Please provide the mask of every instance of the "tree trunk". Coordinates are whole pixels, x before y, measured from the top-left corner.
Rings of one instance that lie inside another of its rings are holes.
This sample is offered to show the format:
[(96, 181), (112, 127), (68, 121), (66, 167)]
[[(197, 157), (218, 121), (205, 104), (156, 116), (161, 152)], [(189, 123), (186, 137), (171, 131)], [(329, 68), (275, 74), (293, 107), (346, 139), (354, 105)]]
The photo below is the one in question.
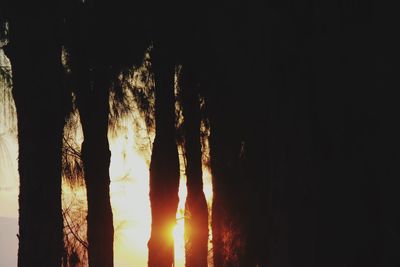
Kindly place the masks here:
[[(87, 222), (88, 251), (89, 259), (89, 266), (98, 267), (108, 267), (113, 266), (113, 238), (114, 234), (113, 221), (113, 216), (111, 207), (109, 190), (110, 182), (109, 170), (111, 153), (109, 149), (108, 136), (109, 92), (107, 76), (105, 68), (94, 68), (94, 77), (93, 88), (91, 88), (88, 77), (80, 77), (80, 83), (77, 92), (77, 102), (83, 130), (84, 137), (84, 141), (82, 145), (82, 158), (84, 166), (85, 180), (87, 192), (88, 213)], [(82, 73), (88, 75), (88, 71)]]
[(226, 124), (214, 118), (210, 121), (211, 128), (210, 143), (211, 165), (213, 180), (213, 197), (212, 214), (213, 254), (214, 266), (228, 267), (231, 266), (238, 266), (241, 254), (241, 248), (244, 243), (241, 234), (239, 225), (243, 200), (238, 192), (239, 184), (238, 162), (235, 156), (235, 141), (232, 137), (233, 131), (225, 131)]
[(176, 222), (176, 213), (179, 200), (178, 196), (179, 182), (179, 161), (175, 135), (175, 110), (174, 81), (175, 67), (166, 50), (161, 51), (156, 46), (153, 56), (153, 69), (155, 77), (155, 102), (156, 132), (151, 159), (150, 170), (150, 196), (152, 215), (151, 235), (148, 245), (149, 250), (148, 267), (172, 267), (174, 260), (174, 245), (172, 233), (173, 228)]
[(187, 187), (188, 193), (185, 206), (185, 229), (186, 241), (185, 245), (186, 267), (207, 267), (208, 242), (208, 209), (206, 199), (203, 191), (202, 168), (202, 153), (200, 135), (200, 128), (201, 122), (200, 111), (199, 94), (198, 89), (193, 81), (191, 73), (184, 68), (183, 71), (182, 93), (183, 97), (182, 103), (184, 120), (184, 129), (186, 165)]
[[(34, 17), (11, 17), (10, 22), (10, 44), (6, 52), (12, 63), (13, 78), (13, 94), (16, 106), (18, 123), (19, 160), (20, 187), (19, 202), (19, 234), (18, 267), (37, 266), (54, 267), (61, 266), (61, 261), (63, 250), (63, 230), (61, 208), (61, 161), (62, 133), (64, 120), (62, 84), (61, 45), (58, 38), (54, 35), (59, 29), (59, 22), (54, 9), (54, 13), (37, 15), (33, 10)], [(41, 29), (40, 33), (37, 32), (37, 27)]]
[(93, 1), (87, 1), (83, 4), (77, 0), (68, 4), (67, 28), (68, 32), (67, 45), (70, 55), (72, 74), (75, 79), (75, 89), (77, 104), (83, 131), (82, 156), (84, 171), (84, 177), (86, 186), (88, 207), (87, 226), (88, 249), (89, 267), (113, 267), (113, 242), (114, 236), (113, 217), (110, 199), (110, 178), (109, 171), (111, 154), (109, 148), (108, 136), (109, 96), (112, 75), (108, 60), (108, 50), (104, 48), (104, 43), (97, 40), (103, 22), (107, 21), (100, 15), (103, 7), (102, 2), (95, 5)]

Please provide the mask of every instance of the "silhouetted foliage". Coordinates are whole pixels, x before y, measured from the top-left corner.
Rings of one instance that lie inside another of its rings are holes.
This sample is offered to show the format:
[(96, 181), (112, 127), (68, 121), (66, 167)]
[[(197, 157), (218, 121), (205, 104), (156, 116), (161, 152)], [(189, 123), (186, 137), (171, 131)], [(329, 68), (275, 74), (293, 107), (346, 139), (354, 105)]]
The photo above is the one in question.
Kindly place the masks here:
[[(109, 202), (109, 152), (107, 135), (109, 127), (118, 130), (117, 119), (137, 111), (145, 123), (136, 122), (151, 140), (155, 133), (150, 168), (150, 196), (152, 208), (152, 234), (149, 244), (149, 266), (172, 266), (174, 256), (170, 228), (175, 222), (179, 176), (177, 143), (185, 148), (188, 196), (187, 215), (203, 234), (191, 237), (191, 246), (187, 246), (187, 267), (204, 266), (207, 216), (201, 178), (201, 164), (206, 162), (213, 175), (212, 239), (214, 267), (237, 266), (396, 266), (399, 261), (396, 252), (399, 248), (398, 221), (396, 189), (398, 185), (395, 168), (397, 159), (396, 100), (390, 91), (396, 82), (394, 68), (396, 61), (393, 55), (398, 46), (395, 40), (395, 10), (369, 1), (340, 1), (335, 4), (308, 0), (279, 2), (255, 0), (188, 3), (184, 1), (167, 2), (145, 1), (137, 2), (123, 1), (64, 1), (62, 7), (50, 1), (34, 1), (23, 8), (30, 11), (27, 16), (19, 16), (19, 1), (6, 0), (6, 8), (0, 10), (0, 47), (6, 46), (14, 71), (0, 65), (0, 78), (13, 87), (19, 122), (21, 191), (20, 204), (20, 259), (36, 262), (42, 255), (34, 249), (39, 244), (55, 257), (47, 263), (53, 267), (59, 255), (59, 236), (41, 239), (45, 226), (60, 233), (59, 181), (49, 178), (60, 174), (59, 159), (63, 148), (63, 172), (67, 178), (87, 176), (89, 212), (107, 213), (108, 221), (89, 236), (89, 243), (105, 247), (95, 253), (108, 259), (92, 266), (112, 266), (112, 219)], [(78, 108), (85, 140), (81, 152), (67, 137), (75, 122), (66, 125), (62, 149), (60, 140), (65, 113)], [(202, 159), (201, 149), (205, 147), (209, 136), (210, 158)], [(174, 92), (177, 72), (181, 80), (177, 104)], [(28, 213), (47, 202), (36, 220)], [(178, 121), (175, 106), (179, 104), (184, 120)], [(40, 168), (39, 157), (46, 160), (47, 168)], [(53, 222), (46, 221), (43, 214), (52, 214)], [(35, 197), (50, 192), (49, 200)], [(77, 107), (72, 106), (72, 91), (76, 97)], [(95, 220), (89, 213), (89, 231)], [(110, 235), (104, 240), (100, 240), (102, 231)], [(102, 185), (100, 191), (92, 185), (96, 182)], [(34, 240), (25, 247), (26, 239)], [(38, 187), (31, 180), (40, 181)]]
[(63, 177), (67, 182), (70, 185), (79, 187), (83, 185), (84, 181), (84, 170), (81, 153), (81, 145), (77, 143), (77, 137), (82, 136), (81, 130), (81, 126), (78, 112), (75, 101), (75, 97), (73, 97), (72, 109), (66, 121), (64, 128), (63, 140), (62, 155), (62, 171)]
[(63, 203), (64, 238), (64, 244), (63, 267), (69, 267), (88, 266), (88, 245), (86, 233), (87, 229), (87, 219), (86, 221), (87, 214), (87, 210), (83, 209), (86, 205), (80, 200), (75, 196), (68, 200), (68, 203)]

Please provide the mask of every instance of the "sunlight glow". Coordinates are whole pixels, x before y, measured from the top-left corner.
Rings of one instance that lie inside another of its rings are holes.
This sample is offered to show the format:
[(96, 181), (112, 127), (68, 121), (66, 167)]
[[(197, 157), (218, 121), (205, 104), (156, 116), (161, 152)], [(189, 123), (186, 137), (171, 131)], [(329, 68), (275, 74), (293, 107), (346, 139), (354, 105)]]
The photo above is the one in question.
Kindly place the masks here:
[(140, 155), (135, 146), (135, 141), (134, 122), (128, 119), (124, 123), (126, 126), (123, 132), (110, 139), (111, 160), (110, 169), (111, 185), (110, 189), (111, 193), (111, 201), (113, 209), (115, 236), (114, 249), (115, 247), (115, 267), (134, 266), (146, 266), (148, 253), (147, 244), (150, 237), (151, 217), (151, 213), (149, 195), (149, 167), (144, 157)]
[[(114, 249), (115, 267), (122, 267), (133, 266), (138, 267), (147, 266), (148, 251), (147, 244), (150, 237), (151, 223), (151, 212), (149, 196), (149, 156), (151, 152), (152, 137), (143, 136), (143, 144), (137, 145), (142, 131), (144, 136), (149, 132), (137, 128), (144, 124), (137, 123), (138, 117), (136, 113), (131, 116), (121, 119), (120, 123), (123, 127), (109, 134), (109, 138), (111, 154), (110, 173), (111, 182), (110, 187), (111, 202), (112, 206), (115, 232)], [(187, 193), (184, 167), (181, 163), (181, 175), (179, 191), (179, 203), (176, 218), (176, 224), (168, 230), (175, 242), (174, 246), (175, 256), (175, 267), (181, 267), (185, 266), (184, 207)], [(14, 190), (0, 192), (0, 216), (17, 218), (18, 214), (17, 202), (18, 198), (17, 161), (17, 149), (16, 136), (12, 136), (12, 148), (8, 147), (11, 152), (12, 165), (11, 169), (3, 168), (9, 172), (15, 171), (16, 177), (10, 181)], [(72, 188), (63, 181), (63, 208), (73, 207), (76, 215), (71, 216), (79, 216), (80, 220), (84, 221), (86, 217), (86, 191), (83, 186)], [(211, 175), (208, 169), (203, 167), (204, 190), (209, 207), (211, 206), (212, 194)], [(72, 134), (75, 142), (79, 147), (83, 139), (80, 125)], [(0, 146), (1, 157), (5, 158), (5, 137), (3, 134)], [(82, 228), (80, 233), (84, 239), (86, 228)], [(180, 163), (184, 162), (180, 150)]]
[(184, 234), (185, 230), (184, 225), (184, 211), (186, 198), (187, 194), (186, 182), (186, 178), (181, 171), (181, 177), (179, 187), (179, 201), (178, 208), (176, 216), (176, 224), (173, 229), (174, 243), (175, 263), (176, 267), (184, 267), (185, 263), (185, 243)]

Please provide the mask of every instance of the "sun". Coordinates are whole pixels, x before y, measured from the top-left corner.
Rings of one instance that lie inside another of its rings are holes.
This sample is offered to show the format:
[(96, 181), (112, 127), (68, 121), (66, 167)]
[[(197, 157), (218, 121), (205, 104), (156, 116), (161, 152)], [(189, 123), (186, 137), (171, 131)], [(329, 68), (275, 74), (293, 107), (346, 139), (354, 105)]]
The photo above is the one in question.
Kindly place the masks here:
[[(147, 243), (150, 237), (151, 229), (151, 209), (149, 195), (149, 166), (145, 156), (135, 149), (135, 136), (133, 126), (127, 128), (126, 135), (118, 136), (111, 140), (110, 145), (110, 149), (112, 153), (110, 169), (111, 183), (111, 200), (114, 216), (115, 238), (115, 267), (138, 266), (147, 266), (147, 262), (148, 252)], [(184, 170), (181, 165), (181, 174), (179, 186), (179, 202), (176, 217), (176, 222), (168, 229), (166, 234), (171, 236), (174, 240), (175, 267), (185, 267), (185, 232), (184, 217), (185, 203), (187, 194), (186, 181)], [(207, 168), (203, 168), (204, 192), (209, 206), (211, 205), (212, 195), (211, 174)], [(182, 157), (179, 162), (184, 162)]]

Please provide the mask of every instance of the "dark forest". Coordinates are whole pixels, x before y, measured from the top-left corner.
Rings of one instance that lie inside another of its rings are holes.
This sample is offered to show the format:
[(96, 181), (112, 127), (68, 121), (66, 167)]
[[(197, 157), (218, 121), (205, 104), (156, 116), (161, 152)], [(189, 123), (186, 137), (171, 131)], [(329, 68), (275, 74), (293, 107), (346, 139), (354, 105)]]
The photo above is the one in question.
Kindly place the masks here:
[[(136, 127), (140, 120), (149, 133), (148, 180), (148, 196), (151, 209), (151, 231), (147, 241), (147, 267), (176, 267), (172, 228), (177, 222), (180, 180), (183, 165), (187, 193), (183, 215), (185, 234), (184, 267), (389, 267), (400, 266), (400, 187), (397, 118), (398, 103), (394, 92), (398, 85), (394, 55), (399, 46), (396, 36), (395, 8), (378, 1), (292, 1), (249, 0), (214, 1), (38, 0), (34, 1), (0, 0), (0, 79), (15, 105), (15, 118), (2, 116), (3, 124), (12, 119), (16, 121), (15, 135), (18, 145), (18, 244), (17, 267), (129, 267), (132, 263), (115, 264), (117, 226), (113, 204), (111, 175), (112, 153), (110, 132), (122, 131), (117, 125), (120, 118), (137, 113)], [(86, 212), (79, 223), (63, 205), (64, 182), (75, 188), (84, 188)], [(66, 138), (66, 131), (78, 125), (82, 130), (82, 140), (72, 146)], [(212, 205), (205, 193), (204, 168), (211, 172)], [(6, 113), (11, 110), (4, 90), (0, 102)], [(82, 225), (85, 238), (81, 239), (70, 225)], [(6, 162), (7, 154), (0, 143), (0, 161)], [(0, 182), (8, 180), (0, 164)], [(80, 123), (71, 122), (75, 113)], [(134, 74), (139, 82), (131, 83)], [(4, 232), (0, 226), (0, 240)]]

